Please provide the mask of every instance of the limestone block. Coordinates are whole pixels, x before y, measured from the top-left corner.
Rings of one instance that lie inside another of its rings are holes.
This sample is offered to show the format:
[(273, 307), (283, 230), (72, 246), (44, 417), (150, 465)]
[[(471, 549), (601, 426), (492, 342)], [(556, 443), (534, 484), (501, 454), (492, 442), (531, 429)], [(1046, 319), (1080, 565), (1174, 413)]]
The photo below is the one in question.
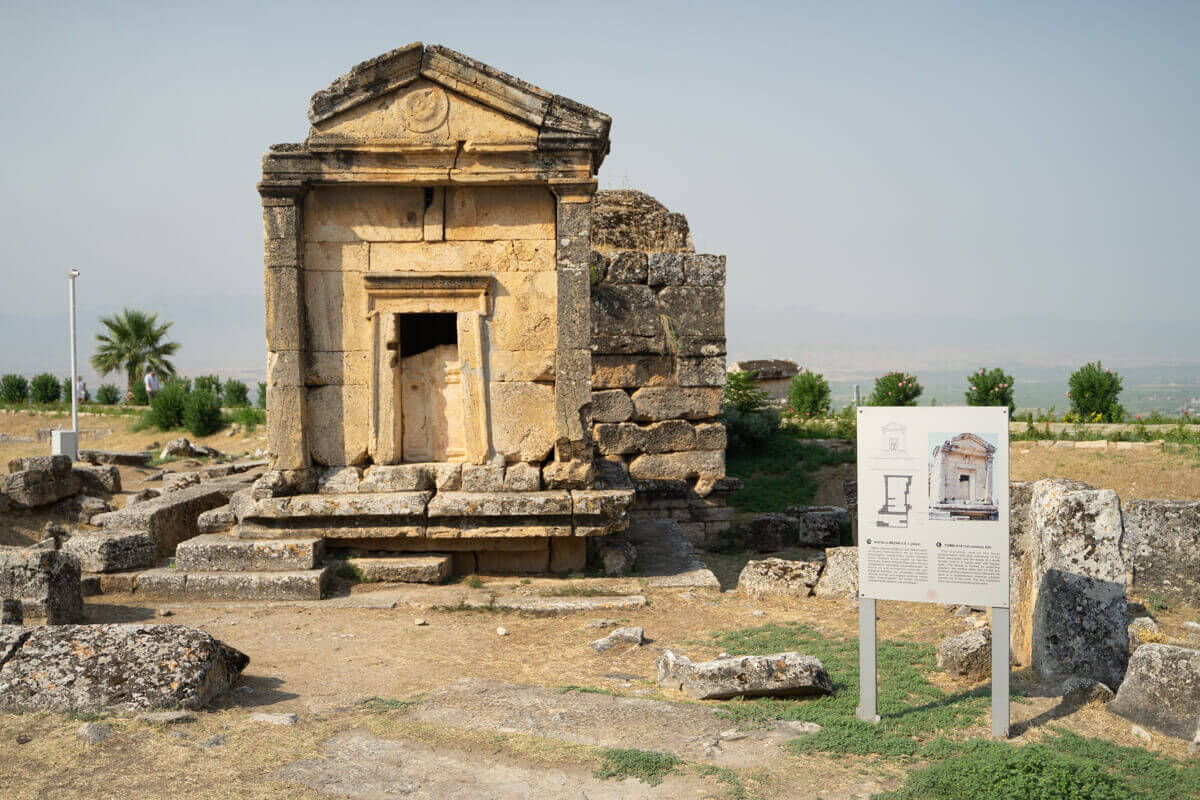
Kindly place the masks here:
[(197, 528), (200, 534), (219, 533), (227, 531), (237, 523), (237, 519), (230, 506), (227, 505), (201, 513), (197, 519)]
[(797, 519), (799, 523), (797, 542), (800, 546), (815, 547), (836, 547), (840, 542), (842, 529), (849, 529), (851, 521), (849, 512), (845, 508), (836, 506), (807, 506), (805, 507), (791, 507), (786, 510), (787, 514)]
[(727, 436), (725, 426), (720, 423), (703, 423), (695, 426), (696, 448), (702, 450), (725, 450), (727, 446)]
[(259, 601), (320, 600), (329, 578), (330, 570), (324, 568), (304, 571), (187, 572), (180, 570), (149, 570), (138, 576), (137, 593), (152, 597), (164, 597), (181, 600), (255, 600)]
[(821, 597), (838, 597), (849, 600), (858, 599), (858, 547), (839, 547), (826, 549), (825, 567), (814, 589), (814, 595)]
[(401, 492), (433, 490), (435, 485), (433, 464), (421, 463), (388, 465), (374, 465), (367, 468), (363, 474), (363, 479), (357, 489), (362, 492)]
[(726, 272), (726, 256), (722, 255), (697, 254), (687, 258), (684, 265), (685, 269), (685, 282), (690, 285), (717, 287), (724, 287)]
[(517, 240), (532, 239), (553, 240), (555, 236), (555, 198), (545, 186), (475, 187), (452, 187), (446, 189), (445, 234), (446, 240)]
[(556, 261), (559, 269), (569, 266), (586, 270), (590, 267), (590, 238), (592, 219), (591, 203), (581, 203), (559, 202), (556, 209), (556, 230), (557, 250)]
[[(239, 520), (256, 519), (299, 519), (317, 517), (420, 517), (424, 515), (432, 493), (416, 491), (412, 492), (365, 493), (338, 495), (307, 494), (284, 497), (273, 497), (254, 500), (251, 508), (243, 509), (236, 503), (232, 504)], [(241, 503), (243, 495), (233, 499)]]
[(629, 626), (617, 628), (606, 636), (590, 643), (590, 648), (594, 651), (599, 653), (606, 652), (620, 645), (629, 645), (633, 647), (638, 647), (644, 644), (644, 631), (642, 627)]
[(67, 458), (68, 469), (66, 477), (54, 477), (48, 472), (32, 469), (12, 473), (4, 477), (4, 493), (13, 505), (24, 508), (32, 508), (47, 505), (74, 495), (80, 491), (81, 483), (79, 479), (70, 473), (70, 460)]
[(990, 630), (986, 627), (972, 630), (958, 635), (945, 638), (937, 645), (937, 667), (951, 675), (976, 679), (987, 677), (991, 672), (992, 651)]
[(305, 276), (304, 289), (307, 348), (310, 352), (327, 351), (368, 351), (370, 346), (370, 326), (367, 314), (367, 295), (360, 273), (312, 272)]
[(557, 574), (582, 571), (586, 568), (587, 556), (587, 539), (582, 537), (555, 537), (550, 540), (550, 546), (549, 571)]
[(633, 215), (628, 212), (597, 210), (592, 239), (592, 246), (600, 250), (640, 250), (654, 254), (662, 252), (691, 251), (692, 239), (686, 218), (683, 214), (661, 211)]
[(320, 187), (309, 190), (304, 199), (303, 217), (305, 242), (354, 242), (419, 241), (423, 238), (424, 193), (421, 188), (375, 187)]
[(511, 351), (493, 350), (488, 354), (491, 380), (503, 382), (526, 382), (531, 381), (548, 382), (555, 379), (557, 350), (523, 351)]
[(637, 547), (627, 539), (616, 536), (604, 536), (597, 541), (595, 549), (597, 561), (601, 564), (605, 575), (609, 577), (623, 577), (631, 573), (637, 561)]
[(311, 387), (307, 390), (308, 436), (308, 447), (313, 462), (329, 467), (364, 464), (367, 460), (368, 432), (368, 387), (361, 385)]
[(572, 513), (577, 516), (591, 516), (618, 517), (624, 514), (632, 504), (634, 497), (634, 492), (630, 489), (581, 489), (571, 491), (572, 505)]
[(481, 493), (498, 492), (503, 490), (504, 467), (496, 464), (474, 465), (468, 464), (462, 466), (461, 475), (462, 492)]
[(583, 489), (590, 488), (595, 482), (596, 472), (591, 462), (583, 460), (572, 460), (570, 461), (553, 461), (548, 463), (543, 467), (542, 474), (543, 485), (548, 489)]
[(560, 350), (558, 354), (557, 379), (555, 385), (555, 413), (554, 426), (556, 438), (556, 457), (560, 459), (585, 457), (590, 454), (589, 431), (591, 427), (591, 389), (588, 377), (590, 370), (590, 354), (585, 350)]
[(157, 553), (156, 542), (148, 533), (135, 531), (106, 530), (95, 533), (76, 533), (63, 543), (63, 551), (73, 554), (78, 560), (82, 571), (98, 573), (150, 567), (154, 565)]
[(668, 356), (656, 356), (604, 355), (594, 351), (591, 359), (592, 369), (592, 387), (597, 390), (604, 389), (654, 387), (670, 385), (674, 380), (674, 360)]
[(164, 558), (172, 554), (177, 544), (198, 534), (197, 521), (200, 514), (231, 502), (237, 484), (209, 481), (144, 501), (132, 506), (93, 518), (93, 524), (100, 525), (107, 531), (126, 531), (147, 533), (157, 545), (157, 557)]
[(452, 558), (448, 554), (426, 553), (421, 555), (409, 554), (398, 556), (378, 556), (351, 558), (346, 560), (348, 564), (358, 570), (364, 581), (396, 582), (438, 584), (443, 583), (451, 574)]
[(555, 387), (547, 384), (533, 383), (490, 383), (490, 413), (493, 450), (512, 461), (541, 462), (550, 452), (556, 439), (555, 420), (556, 416)]
[(462, 465), (447, 463), (438, 463), (433, 465), (434, 483), (437, 491), (458, 491), (462, 485)]
[(560, 489), (534, 492), (507, 492), (499, 491), (484, 493), (470, 492), (439, 492), (429, 502), (428, 511), (429, 517), (457, 517), (538, 516), (571, 515), (572, 511), (572, 500), (569, 492)]
[(628, 467), (621, 459), (598, 459), (595, 463), (597, 476), (596, 487), (611, 489), (633, 489), (633, 484), (628, 472)]
[(503, 491), (528, 492), (535, 492), (541, 490), (541, 469), (536, 465), (524, 462), (520, 462), (509, 466), (505, 470), (503, 486)]
[(54, 479), (68, 477), (72, 470), (72, 463), (70, 457), (65, 455), (51, 455), (47, 456), (20, 457), (9, 460), (7, 465), (10, 473), (14, 473), (26, 471), (32, 471), (44, 473), (44, 479)]
[(739, 696), (749, 697), (770, 696), (804, 696), (833, 694), (832, 683), (820, 661), (814, 657), (789, 652), (760, 656), (732, 657), (705, 662), (693, 663), (685, 657), (667, 651), (657, 662), (658, 684), (664, 688), (681, 689), (693, 699), (721, 699)]
[(749, 561), (739, 575), (737, 592), (752, 599), (771, 598), (803, 598), (808, 597), (817, 581), (825, 560), (793, 561), (776, 558), (762, 559)]
[(746, 547), (761, 552), (772, 552), (796, 545), (800, 525), (796, 519), (785, 514), (773, 513), (758, 514), (744, 527), (744, 538)]
[(488, 327), (490, 346), (500, 350), (529, 351), (558, 349), (557, 318), (558, 275), (545, 272), (504, 272), (495, 274), (493, 312), (489, 318)]
[(662, 324), (660, 320), (657, 296), (649, 287), (642, 285), (600, 285), (591, 295), (591, 316), (593, 337), (601, 352), (605, 352), (605, 343), (611, 338), (616, 342), (622, 337), (642, 337), (648, 340), (662, 341)]
[(305, 245), (303, 254), (305, 271), (366, 272), (368, 269), (370, 245), (362, 242), (353, 243), (343, 242), (310, 242)]
[(576, 349), (587, 348), (591, 342), (591, 316), (589, 311), (590, 295), (589, 273), (586, 269), (562, 266), (557, 271), (558, 280), (557, 293), (557, 332), (559, 349)]
[(303, 375), (303, 384), (310, 386), (318, 386), (351, 384), (370, 385), (370, 352), (366, 350), (353, 351), (316, 351), (307, 354), (307, 365)]
[(521, 241), (463, 241), (388, 243), (371, 243), (368, 263), (370, 271), (461, 272), (553, 272), (555, 268), (555, 249), (553, 241), (525, 240)]
[(300, 241), (293, 239), (265, 239), (263, 251), (264, 255), (264, 266), (269, 269), (276, 268), (299, 268), (301, 253)]
[(300, 271), (293, 267), (268, 268), (265, 272), (265, 304), (266, 342), (268, 351), (299, 351), (304, 344), (301, 314), (302, 299)]
[(634, 409), (633, 402), (625, 391), (618, 389), (612, 390), (592, 391), (592, 420), (601, 423), (617, 423), (626, 421), (632, 416)]
[(724, 476), (725, 466), (724, 451), (691, 451), (674, 453), (639, 455), (630, 462), (630, 475), (635, 479), (658, 479), (686, 481), (690, 480), (713, 481)]
[(680, 386), (689, 387), (721, 387), (725, 386), (726, 366), (725, 358), (720, 356), (712, 357), (688, 358), (680, 358), (678, 364), (678, 381)]
[(593, 433), (601, 454), (639, 454), (645, 451), (645, 442), (646, 438), (645, 429), (633, 423), (602, 423), (594, 426)]
[(668, 420), (660, 422), (652, 423), (644, 428), (645, 438), (644, 453), (668, 453), (678, 451), (692, 450), (695, 446), (695, 432), (692, 424), (684, 420)]
[(704, 340), (724, 340), (725, 332), (724, 290), (720, 288), (693, 286), (667, 286), (657, 295), (661, 313), (673, 321), (678, 335), (682, 338), (694, 338)]
[(1124, 512), (1124, 537), (1122, 551), (1131, 573), (1133, 590), (1140, 596), (1159, 595), (1175, 603), (1200, 607), (1200, 502), (1179, 500), (1135, 500), (1127, 503)]
[(311, 463), (304, 433), (307, 426), (307, 413), (304, 387), (292, 386), (267, 386), (268, 412), (268, 450), (270, 454), (272, 470), (304, 469)]
[(296, 350), (288, 350), (284, 351), (268, 351), (267, 368), (267, 386), (303, 386), (305, 377), (303, 365), (303, 354)]
[(650, 254), (648, 262), (648, 282), (651, 287), (680, 286), (685, 283), (685, 267), (687, 255), (679, 253), (671, 253), (659, 252)]
[(1145, 644), (1137, 649), (1130, 659), (1125, 677), (1114, 699), (1108, 706), (1109, 711), (1135, 723), (1170, 736), (1191, 741), (1200, 731), (1200, 651), (1166, 644)]
[(675, 419), (709, 419), (719, 415), (723, 393), (720, 389), (710, 388), (656, 388), (645, 387), (636, 390), (632, 396), (635, 408), (634, 419), (648, 421)]
[(632, 251), (614, 252), (604, 258), (605, 270), (603, 276), (609, 283), (624, 284), (643, 284), (647, 282), (648, 266), (648, 256), (642, 252)]
[(264, 227), (264, 236), (268, 239), (297, 239), (299, 209), (293, 204), (283, 206), (270, 206), (262, 208)]
[(476, 552), (478, 572), (488, 574), (541, 574), (549, 571), (550, 551), (549, 545), (537, 549), (516, 551), (498, 550), (482, 550)]
[(246, 540), (219, 534), (205, 534), (180, 543), (176, 552), (176, 566), (179, 570), (213, 572), (313, 570), (319, 566), (324, 556), (324, 540), (316, 537)]
[[(60, 625), (76, 621), (82, 613), (82, 602), (79, 561), (74, 555), (42, 547), (0, 547), (0, 598), (20, 599), (24, 617), (45, 618), (47, 625)], [(0, 663), (4, 661), (3, 640), (0, 637)]]
[[(319, 474), (317, 493), (322, 494), (343, 494), (359, 492), (362, 479), (362, 471), (357, 467), (347, 466), (345, 467), (333, 467), (322, 470)], [(402, 491), (407, 490), (398, 488), (394, 489), (389, 488), (381, 491)], [(413, 486), (413, 490), (433, 487), (417, 487)]]

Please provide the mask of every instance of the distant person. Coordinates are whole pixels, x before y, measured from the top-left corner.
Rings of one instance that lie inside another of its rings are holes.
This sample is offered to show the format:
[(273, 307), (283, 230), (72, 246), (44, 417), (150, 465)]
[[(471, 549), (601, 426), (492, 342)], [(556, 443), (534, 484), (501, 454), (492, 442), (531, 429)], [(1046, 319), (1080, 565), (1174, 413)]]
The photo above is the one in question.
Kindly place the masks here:
[(152, 400), (154, 395), (157, 394), (159, 387), (158, 377), (155, 369), (151, 368), (146, 374), (144, 378), (144, 384), (148, 405)]
[(86, 384), (81, 376), (77, 376), (76, 387), (76, 398), (79, 403), (85, 402), (87, 398), (87, 391)]

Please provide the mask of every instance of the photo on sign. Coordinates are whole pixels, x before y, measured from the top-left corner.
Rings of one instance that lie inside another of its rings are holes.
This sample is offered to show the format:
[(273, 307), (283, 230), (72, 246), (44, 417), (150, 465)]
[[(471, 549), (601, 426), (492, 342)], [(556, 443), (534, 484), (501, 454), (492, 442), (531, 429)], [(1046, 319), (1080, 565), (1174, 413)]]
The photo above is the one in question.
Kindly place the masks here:
[(929, 519), (934, 520), (973, 521), (993, 521), (1000, 518), (994, 479), (994, 463), (999, 440), (995, 433), (965, 432), (961, 433), (931, 432), (929, 436)]

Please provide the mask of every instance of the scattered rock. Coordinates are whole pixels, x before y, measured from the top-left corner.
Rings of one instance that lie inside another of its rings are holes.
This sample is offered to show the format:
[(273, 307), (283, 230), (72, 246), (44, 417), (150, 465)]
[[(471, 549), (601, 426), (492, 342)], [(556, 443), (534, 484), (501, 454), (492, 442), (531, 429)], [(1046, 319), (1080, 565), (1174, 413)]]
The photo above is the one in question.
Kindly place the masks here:
[(767, 597), (796, 598), (807, 598), (817, 581), (824, 563), (823, 559), (810, 561), (792, 561), (776, 558), (769, 558), (764, 560), (749, 561), (740, 573), (737, 588), (739, 594), (755, 599)]
[(609, 536), (599, 540), (596, 545), (596, 556), (603, 568), (605, 575), (611, 577), (623, 577), (629, 574), (634, 568), (637, 557), (637, 548), (633, 543), (623, 537)]
[(419, 626), (427, 626), (428, 622), (422, 618), (418, 618), (414, 620), (414, 625)]
[(849, 513), (846, 508), (835, 506), (811, 506), (807, 507), (791, 507), (786, 510), (787, 514), (797, 519), (799, 524), (798, 534), (796, 542), (801, 546), (810, 547), (835, 547), (841, 544), (842, 529), (849, 530), (851, 522)]
[(937, 647), (937, 667), (951, 675), (972, 678), (981, 678), (990, 674), (992, 650), (991, 645), (991, 634), (989, 628), (979, 628), (944, 639)]
[(120, 473), (118, 467), (113, 465), (100, 465), (74, 464), (71, 470), (72, 474), (79, 480), (84, 491), (92, 491), (112, 494), (119, 493), (121, 489)]
[(795, 736), (806, 735), (821, 732), (822, 726), (816, 723), (800, 721), (780, 721), (775, 724), (775, 729), (781, 733)]
[(155, 613), (159, 617), (169, 617), (174, 615), (173, 611), (169, 609), (160, 609)]
[(79, 561), (74, 555), (53, 549), (53, 541), (48, 541), (32, 547), (0, 547), (0, 596), (20, 600), (24, 617), (45, 618), (48, 625), (60, 625), (76, 621), (82, 615), (82, 599)]
[(640, 646), (644, 643), (644, 632), (642, 627), (623, 627), (616, 629), (606, 636), (591, 643), (590, 647), (596, 652), (605, 652), (621, 644), (628, 644), (635, 647)]
[(1098, 702), (1106, 705), (1114, 699), (1114, 692), (1105, 684), (1085, 679), (1071, 679), (1064, 689), (1062, 702), (1066, 707), (1077, 708), (1090, 703)]
[(825, 549), (825, 566), (814, 589), (814, 595), (820, 597), (839, 597), (848, 600), (856, 600), (858, 595), (858, 548), (853, 546)]
[(594, 619), (588, 621), (585, 626), (587, 628), (597, 628), (602, 629), (615, 626), (619, 624), (616, 620), (606, 619)]
[(112, 733), (112, 728), (106, 724), (94, 722), (89, 722), (81, 726), (76, 733), (76, 738), (86, 741), (89, 744), (98, 744), (107, 738)]
[(656, 663), (659, 687), (681, 689), (693, 699), (722, 699), (735, 697), (828, 695), (833, 691), (832, 684), (821, 662), (816, 658), (793, 652), (788, 652), (762, 656), (744, 656), (697, 663), (693, 663), (684, 656), (667, 651)]
[(1137, 648), (1130, 658), (1126, 674), (1114, 700), (1108, 707), (1111, 712), (1132, 722), (1174, 737), (1187, 740), (1195, 735), (1200, 714), (1200, 651), (1166, 644), (1150, 643)]
[(160, 455), (160, 460), (165, 460), (169, 458), (191, 458), (218, 457), (222, 454), (216, 449), (203, 445), (194, 445), (185, 437), (177, 437), (166, 444)]
[(766, 616), (766, 612), (759, 610), (753, 610), (750, 615), (753, 617), (762, 617)]
[(189, 471), (185, 472), (168, 473), (163, 479), (162, 492), (167, 493), (175, 491), (199, 484), (202, 478), (198, 472)]
[(185, 711), (162, 711), (160, 712), (149, 712), (136, 715), (136, 721), (141, 722), (154, 724), (167, 725), (187, 723), (195, 721), (195, 715)]
[(126, 501), (125, 507), (128, 508), (139, 503), (144, 502), (159, 497), (162, 493), (159, 489), (149, 488), (144, 488), (129, 496)]
[(1132, 651), (1142, 644), (1164, 641), (1156, 622), (1151, 617), (1138, 617), (1129, 623), (1128, 628), (1129, 646)]
[(1130, 731), (1132, 735), (1148, 743), (1152, 741), (1151, 734), (1143, 728), (1137, 725), (1132, 725)]
[(503, 627), (499, 627), (495, 630), (497, 635), (502, 637), (508, 635), (508, 631)]
[(252, 713), (249, 717), (251, 721), (267, 724), (286, 726), (293, 726), (297, 724), (298, 718), (295, 713)]
[(1187, 628), (1191, 630), (1200, 632), (1200, 622), (1190, 621), (1186, 621), (1182, 624)]
[(218, 734), (200, 743), (199, 747), (208, 749), (224, 745), (226, 743), (228, 738), (226, 734)]
[(799, 520), (786, 514), (768, 513), (755, 516), (744, 529), (745, 547), (761, 552), (773, 552), (797, 544), (799, 532)]

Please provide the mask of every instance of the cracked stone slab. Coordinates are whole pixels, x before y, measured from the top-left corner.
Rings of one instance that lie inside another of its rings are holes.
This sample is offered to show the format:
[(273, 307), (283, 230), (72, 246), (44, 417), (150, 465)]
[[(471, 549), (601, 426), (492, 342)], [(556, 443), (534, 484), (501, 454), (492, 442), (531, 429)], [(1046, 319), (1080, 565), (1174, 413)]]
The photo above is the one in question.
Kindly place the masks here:
[(637, 565), (642, 569), (639, 577), (645, 577), (651, 586), (662, 587), (687, 587), (713, 589), (720, 592), (720, 582), (702, 560), (678, 523), (674, 521), (660, 520), (632, 523), (623, 535), (637, 547), (638, 555)]

